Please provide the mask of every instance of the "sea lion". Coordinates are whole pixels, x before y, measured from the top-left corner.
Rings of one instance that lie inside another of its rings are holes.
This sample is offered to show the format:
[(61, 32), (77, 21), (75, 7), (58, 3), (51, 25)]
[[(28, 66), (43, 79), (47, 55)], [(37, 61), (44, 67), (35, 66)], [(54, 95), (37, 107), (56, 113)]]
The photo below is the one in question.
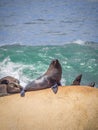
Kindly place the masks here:
[(6, 84), (11, 83), (15, 83), (19, 84), (20, 83), (19, 80), (11, 76), (7, 76), (5, 77), (0, 79), (0, 84)]
[(72, 85), (80, 85), (81, 80), (82, 76), (82, 74), (81, 74), (77, 76), (73, 82)]
[(21, 89), (21, 86), (19, 80), (15, 78), (10, 76), (6, 76), (6, 77), (0, 79), (0, 95), (4, 96), (7, 95), (17, 93), (19, 93)]
[(7, 85), (5, 84), (0, 84), (0, 97), (3, 96), (4, 96), (8, 95), (7, 90)]
[(58, 89), (58, 85), (59, 86), (62, 84), (60, 82), (62, 74), (62, 68), (58, 60), (56, 58), (55, 60), (51, 60), (53, 61), (51, 62), (48, 69), (45, 74), (44, 74), (35, 80), (34, 80), (31, 82), (26, 86), (25, 85), (25, 89), (24, 87), (21, 92), (21, 96), (24, 96), (25, 95), (25, 91), (31, 91), (44, 89), (49, 88), (51, 87), (54, 93), (56, 94)]

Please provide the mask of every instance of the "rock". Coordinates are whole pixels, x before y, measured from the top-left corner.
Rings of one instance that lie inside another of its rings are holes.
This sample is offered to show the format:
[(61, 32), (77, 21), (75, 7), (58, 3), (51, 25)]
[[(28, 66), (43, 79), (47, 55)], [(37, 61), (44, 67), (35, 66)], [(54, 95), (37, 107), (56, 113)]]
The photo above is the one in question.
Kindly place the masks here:
[(27, 92), (26, 96), (24, 98), (19, 96), (21, 95), (20, 94), (10, 95), (11, 96), (0, 97), (0, 130), (15, 130), (13, 129), (20, 130), (48, 130), (98, 130), (98, 89), (96, 88), (86, 86), (82, 86), (76, 87), (78, 86), (74, 86), (66, 87), (68, 86), (58, 87), (58, 93), (54, 94), (51, 89), (47, 89), (36, 91)]

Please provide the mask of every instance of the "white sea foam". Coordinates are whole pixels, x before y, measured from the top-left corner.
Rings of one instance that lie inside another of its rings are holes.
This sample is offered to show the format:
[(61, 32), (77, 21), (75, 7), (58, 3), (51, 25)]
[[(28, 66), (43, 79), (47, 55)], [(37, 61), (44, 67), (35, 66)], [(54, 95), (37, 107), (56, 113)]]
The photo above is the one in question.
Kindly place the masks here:
[(1, 61), (0, 63), (0, 78), (7, 76), (11, 76), (16, 78), (21, 82), (19, 83), (23, 86), (25, 86), (30, 79), (26, 76), (23, 74), (23, 70), (28, 67), (28, 68), (32, 67), (30, 65), (28, 66), (29, 65), (24, 65), (20, 63), (15, 63), (11, 61), (9, 57), (5, 58), (2, 63)]
[(73, 43), (81, 45), (85, 45), (85, 41), (79, 40), (75, 40), (77, 41), (73, 41)]
[(80, 63), (81, 66), (84, 66), (86, 64), (84, 63)]
[(63, 86), (66, 85), (66, 81), (64, 77), (62, 77), (61, 82), (62, 87)]

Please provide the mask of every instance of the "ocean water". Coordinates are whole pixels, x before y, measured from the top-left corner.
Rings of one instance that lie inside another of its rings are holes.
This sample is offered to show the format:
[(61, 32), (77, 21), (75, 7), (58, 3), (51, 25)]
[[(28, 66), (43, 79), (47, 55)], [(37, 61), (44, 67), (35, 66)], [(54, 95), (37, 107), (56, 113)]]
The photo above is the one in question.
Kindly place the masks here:
[(18, 43), (22, 44), (35, 45), (62, 45), (66, 43), (67, 42), (72, 42), (79, 39), (83, 41), (91, 41), (98, 42), (98, 0), (0, 0), (0, 44), (13, 44)]
[(77, 76), (82, 73), (83, 77), (81, 83), (83, 85), (87, 85), (91, 82), (96, 82), (96, 87), (98, 87), (98, 0), (0, 0), (0, 78), (8, 75), (13, 76), (19, 79), (22, 86), (25, 86), (29, 82), (43, 74), (47, 70), (50, 63), (52, 59), (58, 59), (62, 65), (63, 73), (61, 83), (62, 81), (62, 85), (70, 85), (75, 78)]
[(83, 79), (82, 77), (81, 85), (88, 85), (89, 83), (94, 81), (96, 83), (96, 87), (98, 87), (98, 43), (79, 43), (81, 42), (77, 41), (76, 42), (59, 46), (56, 45), (52, 46), (35, 46), (17, 45), (19, 44), (13, 45), (5, 45), (0, 47), (0, 78), (8, 75), (13, 76), (20, 80), (21, 85), (24, 86), (29, 82), (43, 74), (45, 73), (48, 68), (51, 61), (51, 60), (56, 59), (57, 59), (60, 61), (63, 71), (63, 73), (61, 81), (62, 85), (70, 85), (77, 75), (78, 76), (79, 74), (83, 74)]

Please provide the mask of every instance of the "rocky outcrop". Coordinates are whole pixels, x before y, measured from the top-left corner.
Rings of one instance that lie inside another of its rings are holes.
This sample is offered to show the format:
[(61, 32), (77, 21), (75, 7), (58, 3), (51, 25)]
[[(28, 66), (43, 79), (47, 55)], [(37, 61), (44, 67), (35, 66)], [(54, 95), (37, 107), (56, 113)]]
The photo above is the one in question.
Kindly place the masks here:
[(98, 89), (96, 88), (85, 86), (71, 86), (69, 87), (65, 86), (63, 87), (59, 87), (58, 90), (57, 94), (54, 94), (51, 89), (46, 89), (37, 91), (27, 92), (25, 98), (20, 97), (20, 94), (17, 94), (9, 96), (1, 97), (0, 100), (0, 130), (15, 130), (13, 129), (20, 130), (70, 130), (98, 130)]

